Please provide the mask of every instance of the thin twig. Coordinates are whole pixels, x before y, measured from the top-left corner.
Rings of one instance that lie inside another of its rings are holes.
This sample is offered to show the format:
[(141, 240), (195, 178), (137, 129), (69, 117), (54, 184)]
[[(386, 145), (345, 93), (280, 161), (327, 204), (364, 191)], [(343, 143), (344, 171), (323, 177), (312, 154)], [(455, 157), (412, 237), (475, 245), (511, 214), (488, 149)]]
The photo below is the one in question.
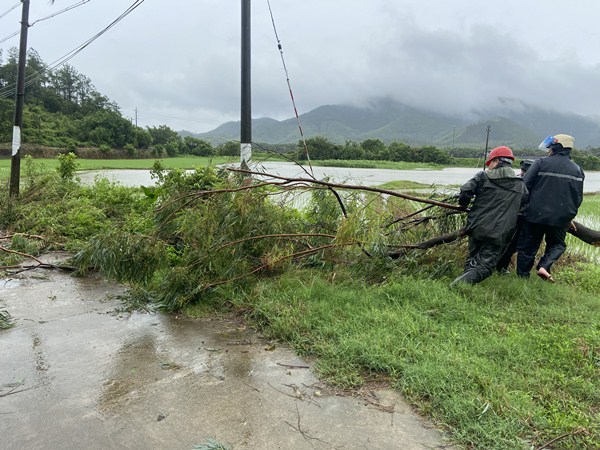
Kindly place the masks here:
[(552, 439), (536, 449), (537, 450), (541, 450), (548, 447), (558, 441), (570, 436), (574, 436), (582, 433), (588, 430), (584, 429), (586, 428), (581, 428), (573, 432), (567, 433), (566, 433)]
[(0, 251), (3, 251), (7, 253), (14, 254), (27, 258), (33, 259), (35, 261), (39, 263), (39, 265), (46, 264), (34, 256), (32, 255), (13, 250), (11, 250), (5, 247), (0, 245)]
[(276, 363), (277, 365), (288, 368), (301, 369), (310, 369), (310, 366), (302, 365), (291, 365), (280, 363)]
[(433, 205), (459, 211), (468, 211), (465, 207), (434, 200), (414, 196), (391, 190), (359, 185), (347, 185), (336, 183), (332, 183), (320, 180), (315, 180), (300, 178), (296, 178), (282, 177), (282, 176), (240, 169), (228, 168), (227, 170), (234, 172), (244, 173), (252, 175), (257, 175), (266, 176), (277, 179), (285, 180), (289, 183), (301, 182), (310, 183), (347, 190), (358, 190), (379, 193), (414, 201)]
[(19, 390), (12, 390), (6, 393), (0, 393), (0, 398), (19, 393), (38, 388), (46, 385), (50, 383), (47, 382), (46, 383), (42, 383)]
[(297, 403), (296, 404), (297, 422), (297, 426), (295, 426), (291, 424), (287, 421), (285, 421), (286, 423), (297, 431), (306, 439), (308, 443), (312, 446), (312, 444), (309, 440), (315, 440), (322, 443), (330, 446), (333, 448), (339, 448), (319, 438), (314, 437), (310, 435), (301, 428), (300, 417), (299, 411)]

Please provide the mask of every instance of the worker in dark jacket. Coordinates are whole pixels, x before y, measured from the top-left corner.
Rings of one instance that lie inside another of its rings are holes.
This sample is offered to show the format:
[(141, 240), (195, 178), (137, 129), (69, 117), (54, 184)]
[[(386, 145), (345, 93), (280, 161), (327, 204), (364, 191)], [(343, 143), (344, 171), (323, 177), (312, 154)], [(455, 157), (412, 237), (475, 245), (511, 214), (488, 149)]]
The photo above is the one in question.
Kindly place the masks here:
[[(512, 260), (512, 256), (516, 251), (519, 239), (520, 230), (521, 230), (524, 219), (523, 211), (520, 211), (517, 218), (517, 225), (513, 237), (504, 251), (496, 266), (496, 270), (501, 274), (509, 274), (509, 266)], [(525, 159), (520, 162), (520, 172), (519, 176), (523, 177), (534, 161), (530, 159)]]
[(546, 149), (549, 155), (534, 162), (523, 178), (530, 192), (529, 203), (525, 211), (525, 221), (519, 237), (517, 264), (517, 274), (522, 277), (528, 277), (534, 264), (536, 255), (543, 238), (546, 244), (544, 252), (537, 265), (537, 275), (546, 281), (555, 282), (550, 273), (552, 266), (566, 250), (566, 234), (583, 200), (583, 190), (584, 174), (581, 168), (571, 160), (570, 153), (574, 143), (573, 137), (565, 134), (558, 134), (548, 137), (540, 144), (540, 148)]
[(453, 281), (452, 286), (462, 282), (470, 284), (478, 283), (491, 275), (506, 246), (513, 236), (516, 226), (518, 213), (527, 198), (527, 190), (522, 179), (516, 176), (512, 164), (514, 157), (510, 147), (500, 146), (491, 151), (486, 163), (489, 169), (487, 172), (480, 172), (460, 188), (459, 205), (466, 206), (474, 199), (467, 218), (466, 232), (469, 237), (469, 253), (464, 269), (464, 273)]

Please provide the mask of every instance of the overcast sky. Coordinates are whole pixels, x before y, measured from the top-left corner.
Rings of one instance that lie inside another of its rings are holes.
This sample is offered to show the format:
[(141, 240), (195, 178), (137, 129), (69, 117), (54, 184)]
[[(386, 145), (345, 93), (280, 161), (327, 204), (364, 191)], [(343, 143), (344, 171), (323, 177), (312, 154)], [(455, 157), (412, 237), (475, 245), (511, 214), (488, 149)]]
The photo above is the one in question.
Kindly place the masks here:
[[(388, 96), (409, 104), (451, 113), (496, 108), (501, 98), (514, 98), (538, 105), (589, 115), (600, 112), (600, 0), (337, 0), (270, 0), (299, 114), (324, 104), (363, 103), (371, 97)], [(240, 30), (241, 0), (146, 0), (117, 25), (68, 62), (89, 78), (99, 91), (117, 103), (125, 116), (134, 118), (137, 107), (139, 126), (168, 125), (176, 130), (209, 131), (225, 121), (240, 119)], [(294, 114), (266, 0), (252, 0), (252, 117), (291, 118)], [(135, 0), (93, 0), (59, 16), (33, 24), (29, 31), (29, 47), (36, 49), (47, 64), (56, 61), (97, 33), (133, 4)], [(80, 0), (31, 0), (30, 23), (75, 4)], [(20, 6), (0, 19), (0, 39), (19, 29)], [(0, 0), (0, 15), (20, 1)], [(18, 44), (18, 36), (0, 44), (3, 51)]]

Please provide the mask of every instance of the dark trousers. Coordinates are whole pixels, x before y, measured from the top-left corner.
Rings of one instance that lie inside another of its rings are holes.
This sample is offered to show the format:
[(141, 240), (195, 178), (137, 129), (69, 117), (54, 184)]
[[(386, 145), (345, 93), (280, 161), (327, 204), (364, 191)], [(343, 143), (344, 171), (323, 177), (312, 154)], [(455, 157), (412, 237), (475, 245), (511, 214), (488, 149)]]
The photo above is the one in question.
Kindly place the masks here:
[(494, 244), (484, 240), (476, 239), (470, 236), (469, 239), (469, 254), (464, 267), (464, 273), (454, 281), (459, 281), (471, 284), (478, 283), (491, 275), (502, 253), (504, 245)]
[(566, 249), (566, 245), (565, 241), (567, 230), (563, 227), (558, 227), (532, 223), (525, 221), (521, 230), (517, 249), (518, 253), (517, 262), (517, 275), (527, 278), (534, 264), (536, 255), (543, 239), (545, 239), (545, 250), (537, 265), (537, 269), (544, 268), (549, 272), (552, 266), (560, 257)]
[(496, 271), (501, 272), (508, 270), (513, 254), (517, 251), (517, 247), (519, 239), (520, 231), (522, 227), (524, 220), (523, 216), (519, 214), (517, 221), (517, 226), (512, 238), (500, 258), (496, 266)]

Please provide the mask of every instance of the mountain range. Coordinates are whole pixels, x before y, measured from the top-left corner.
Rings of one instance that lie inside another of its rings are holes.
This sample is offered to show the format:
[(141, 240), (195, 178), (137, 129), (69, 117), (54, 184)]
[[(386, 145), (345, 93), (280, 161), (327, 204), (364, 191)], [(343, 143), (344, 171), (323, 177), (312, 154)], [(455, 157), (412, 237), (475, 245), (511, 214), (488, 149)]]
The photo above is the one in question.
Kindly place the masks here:
[[(489, 146), (507, 145), (517, 149), (535, 148), (549, 134), (567, 133), (575, 136), (575, 148), (600, 147), (600, 118), (550, 110), (511, 99), (503, 99), (500, 107), (493, 111), (477, 111), (462, 115), (449, 115), (434, 111), (416, 108), (387, 98), (379, 98), (370, 100), (365, 106), (347, 105), (323, 105), (299, 116), (305, 138), (323, 136), (336, 143), (343, 143), (349, 140), (360, 142), (367, 139), (380, 139), (387, 144), (391, 142), (403, 142), (412, 146), (433, 145), (442, 148), (485, 148), (488, 127), (490, 125)], [(301, 138), (296, 117), (281, 121), (270, 118), (259, 118), (252, 121), (253, 142), (273, 144), (296, 143)], [(239, 139), (240, 121), (224, 123), (211, 131), (203, 133), (184, 132), (180, 134), (197, 137), (216, 144)]]

